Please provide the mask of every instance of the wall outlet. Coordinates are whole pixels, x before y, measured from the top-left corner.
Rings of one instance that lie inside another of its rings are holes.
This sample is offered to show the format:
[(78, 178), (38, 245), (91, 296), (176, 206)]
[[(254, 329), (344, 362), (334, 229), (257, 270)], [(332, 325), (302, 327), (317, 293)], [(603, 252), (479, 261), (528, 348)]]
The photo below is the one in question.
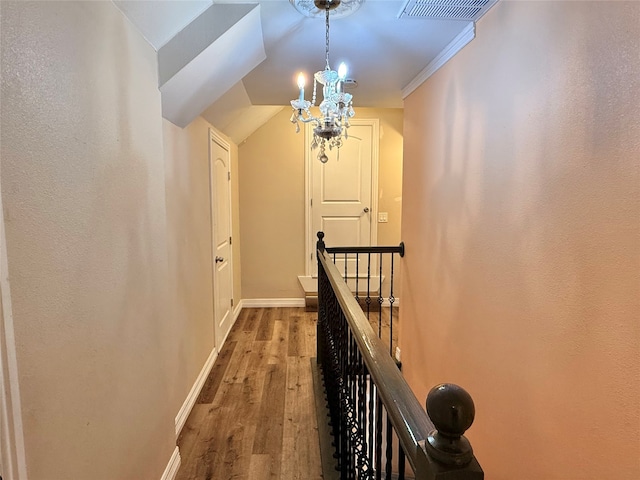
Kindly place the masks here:
[(397, 362), (401, 362), (401, 351), (399, 347), (396, 347), (395, 352), (395, 357)]
[(378, 222), (381, 223), (387, 223), (388, 221), (388, 213), (386, 212), (379, 212), (378, 218)]

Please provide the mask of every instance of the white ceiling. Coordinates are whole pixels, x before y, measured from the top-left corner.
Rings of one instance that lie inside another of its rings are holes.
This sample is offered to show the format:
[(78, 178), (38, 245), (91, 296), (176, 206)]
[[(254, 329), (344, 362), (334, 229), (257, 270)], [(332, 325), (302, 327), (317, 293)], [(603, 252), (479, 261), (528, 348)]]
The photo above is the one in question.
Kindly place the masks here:
[[(357, 81), (357, 88), (353, 89), (354, 107), (403, 107), (402, 90), (469, 25), (469, 21), (397, 18), (405, 0), (365, 0), (360, 9), (350, 16), (331, 20), (330, 58), (333, 69), (343, 60), (349, 67), (349, 77)], [(212, 105), (202, 105), (205, 118), (223, 131), (227, 128), (236, 129), (232, 124), (242, 121), (242, 117), (251, 111), (253, 116), (270, 118), (274, 111), (273, 106), (288, 106), (290, 100), (297, 96), (295, 82), (298, 72), (304, 71), (309, 79), (314, 72), (324, 68), (325, 41), (324, 18), (303, 17), (287, 0), (259, 0), (251, 3), (259, 3), (264, 49), (267, 58), (241, 78), (236, 78), (228, 92), (229, 98), (223, 96)], [(114, 1), (157, 51), (214, 3), (247, 3), (248, 0), (202, 1)], [(243, 141), (244, 133), (234, 134), (233, 141)], [(256, 111), (262, 106), (269, 106), (268, 113)], [(242, 52), (243, 44), (236, 46), (238, 55)], [(234, 98), (240, 102), (234, 106)]]

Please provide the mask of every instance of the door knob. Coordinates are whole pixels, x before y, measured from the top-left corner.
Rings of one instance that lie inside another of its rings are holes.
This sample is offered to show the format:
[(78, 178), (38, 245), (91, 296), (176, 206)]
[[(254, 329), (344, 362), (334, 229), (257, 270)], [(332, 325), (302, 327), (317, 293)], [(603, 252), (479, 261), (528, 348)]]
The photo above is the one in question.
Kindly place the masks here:
[(368, 213), (370, 211), (369, 207), (365, 207), (363, 211), (365, 212), (363, 213)]
[(215, 258), (215, 263), (223, 262), (225, 258), (217, 256)]

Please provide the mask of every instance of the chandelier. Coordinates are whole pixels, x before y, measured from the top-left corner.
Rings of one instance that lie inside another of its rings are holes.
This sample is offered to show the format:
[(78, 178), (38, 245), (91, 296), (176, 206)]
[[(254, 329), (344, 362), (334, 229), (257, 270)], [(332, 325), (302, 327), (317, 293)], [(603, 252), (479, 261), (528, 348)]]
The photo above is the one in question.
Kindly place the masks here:
[[(313, 133), (312, 149), (320, 148), (318, 158), (323, 164), (328, 161), (325, 149), (328, 144), (329, 149), (342, 147), (343, 139), (348, 138), (349, 119), (355, 115), (352, 105), (352, 95), (343, 91), (348, 67), (342, 62), (337, 71), (331, 70), (329, 63), (329, 16), (331, 11), (340, 5), (341, 0), (314, 0), (315, 7), (325, 11), (325, 23), (326, 27), (325, 44), (325, 56), (326, 64), (325, 69), (314, 74), (313, 92), (311, 101), (305, 100), (304, 92), (305, 78), (303, 73), (299, 74), (297, 82), (299, 90), (299, 98), (291, 101), (293, 112), (290, 121), (296, 125), (296, 134), (300, 131), (299, 122), (314, 124)], [(315, 106), (317, 95), (317, 83), (322, 84), (322, 91), (323, 99), (319, 106), (320, 116), (314, 116), (310, 108)]]

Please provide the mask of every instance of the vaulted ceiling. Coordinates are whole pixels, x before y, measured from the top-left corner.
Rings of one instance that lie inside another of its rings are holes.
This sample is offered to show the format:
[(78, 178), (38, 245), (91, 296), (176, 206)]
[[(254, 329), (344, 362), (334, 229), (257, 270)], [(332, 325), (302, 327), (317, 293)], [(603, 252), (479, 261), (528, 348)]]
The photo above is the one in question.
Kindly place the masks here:
[[(244, 0), (206, 1), (113, 1), (158, 52), (159, 85), (162, 95), (164, 117), (183, 128), (199, 114), (238, 143), (283, 108), (289, 108), (289, 101), (297, 96), (295, 81), (298, 72), (304, 71), (310, 79), (313, 72), (324, 69), (325, 45), (324, 16), (310, 17), (303, 15), (287, 0), (261, 0), (248, 3)], [(474, 36), (474, 21), (465, 20), (474, 4), (485, 4), (482, 10), (474, 9), (476, 19), (493, 4), (496, 0), (445, 0), (447, 9), (443, 11), (442, 0), (342, 0), (349, 3), (362, 3), (356, 12), (343, 18), (332, 18), (330, 23), (331, 65), (334, 69), (343, 60), (349, 67), (348, 77), (358, 83), (351, 91), (354, 96), (354, 107), (402, 107), (406, 95)], [(426, 18), (434, 4), (439, 10), (438, 19)], [(312, 0), (297, 0), (309, 4), (312, 11)]]

